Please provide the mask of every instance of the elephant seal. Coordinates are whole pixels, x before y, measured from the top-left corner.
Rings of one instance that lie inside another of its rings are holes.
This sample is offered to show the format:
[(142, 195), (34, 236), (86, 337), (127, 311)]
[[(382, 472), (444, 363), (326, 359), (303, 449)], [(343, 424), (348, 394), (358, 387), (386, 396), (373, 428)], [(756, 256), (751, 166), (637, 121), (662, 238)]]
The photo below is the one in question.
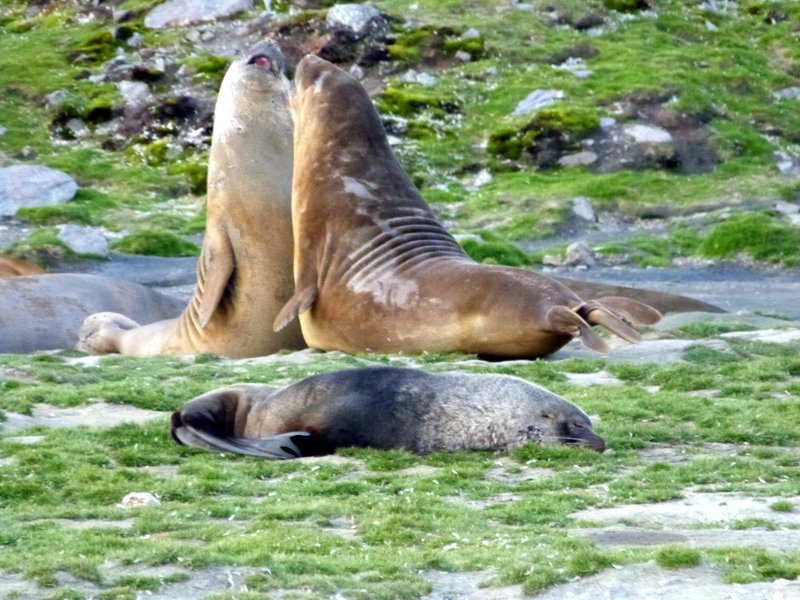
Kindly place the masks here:
[(171, 430), (174, 441), (188, 446), (279, 459), (329, 454), (342, 447), (369, 447), (381, 449), (404, 449), (416, 453), (463, 450), (510, 449), (529, 441), (545, 445), (583, 445), (600, 452), (605, 451), (605, 442), (593, 430), (589, 417), (575, 405), (543, 388), (518, 378), (504, 375), (453, 373), (430, 374), (420, 370), (384, 367), (345, 370), (312, 376), (281, 389), (259, 384), (240, 384), (211, 391), (190, 401), (180, 410), (173, 413)]
[(628, 323), (652, 324), (660, 319), (658, 311), (640, 302), (620, 297), (606, 297), (585, 301), (562, 284), (529, 270), (478, 264), (467, 256), (453, 237), (444, 229), (403, 170), (389, 146), (379, 117), (362, 85), (339, 68), (315, 56), (306, 56), (298, 65), (295, 78), (296, 95), (290, 100), (295, 123), (294, 169), (292, 199), (295, 293), (274, 321), (277, 331), (298, 317), (308, 346), (326, 350), (392, 352), (457, 351), (498, 358), (534, 358), (552, 353), (577, 336), (592, 350), (607, 351), (607, 346), (591, 326), (599, 323), (626, 340), (638, 341), (641, 337)]
[(235, 358), (265, 355), (284, 349), (297, 349), (305, 346), (298, 325), (276, 334), (271, 326), (275, 316), (291, 295), (293, 288), (291, 218), (292, 122), (288, 104), (288, 82), (283, 74), (284, 58), (276, 44), (269, 41), (258, 44), (230, 66), (222, 82), (216, 105), (208, 173), (208, 194), (206, 235), (198, 263), (197, 286), (194, 296), (179, 318), (141, 327), (134, 321), (120, 314), (101, 314), (89, 316), (81, 329), (78, 349), (95, 354), (116, 352), (133, 355), (213, 353)]
[(55, 273), (49, 274), (0, 278), (0, 353), (26, 353), (47, 350), (73, 348), (78, 340), (78, 331), (87, 316), (100, 311), (113, 311), (124, 312), (141, 322), (146, 323), (177, 317), (185, 303), (142, 285), (119, 279), (95, 275)]
[(31, 275), (44, 274), (46, 271), (35, 264), (6, 255), (0, 255), (0, 277), (10, 277), (26, 275)]

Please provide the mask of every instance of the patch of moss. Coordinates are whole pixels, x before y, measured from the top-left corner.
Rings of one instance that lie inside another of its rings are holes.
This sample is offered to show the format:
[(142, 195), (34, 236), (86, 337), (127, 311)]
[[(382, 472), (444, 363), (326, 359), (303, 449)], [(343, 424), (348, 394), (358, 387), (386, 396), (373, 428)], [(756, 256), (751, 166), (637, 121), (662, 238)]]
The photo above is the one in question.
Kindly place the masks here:
[(486, 52), (485, 41), (482, 35), (465, 39), (449, 39), (444, 42), (444, 49), (448, 54), (453, 55), (460, 51), (468, 53), (473, 61), (484, 57)]
[(781, 500), (775, 502), (770, 505), (770, 509), (776, 512), (789, 513), (794, 512), (794, 505), (792, 502), (785, 500)]
[(425, 61), (435, 62), (439, 56), (452, 56), (460, 51), (469, 53), (472, 59), (476, 60), (484, 57), (486, 53), (485, 38), (480, 35), (461, 40), (461, 32), (449, 27), (441, 27), (425, 26), (398, 34), (392, 43), (387, 46), (388, 55), (394, 60), (408, 63), (427, 62)]
[(74, 62), (81, 64), (96, 64), (104, 62), (108, 60), (114, 55), (116, 46), (114, 38), (111, 32), (106, 30), (93, 32), (86, 36), (70, 47), (68, 54), (69, 59)]
[(426, 110), (430, 110), (435, 116), (439, 117), (459, 111), (460, 106), (458, 101), (454, 98), (434, 89), (421, 88), (417, 86), (405, 86), (401, 87), (393, 85), (387, 87), (381, 94), (376, 102), (380, 112), (392, 114), (397, 116), (406, 117), (412, 116)]
[(185, 177), (188, 183), (190, 191), (194, 194), (199, 195), (205, 195), (207, 187), (207, 177), (208, 167), (206, 154), (201, 156), (194, 156), (175, 161), (167, 167), (167, 173), (171, 175), (180, 175)]
[(207, 54), (190, 57), (185, 64), (190, 70), (196, 74), (197, 79), (204, 81), (208, 81), (218, 88), (228, 68), (231, 63), (231, 59)]
[(470, 257), (478, 262), (490, 264), (497, 264), (520, 267), (532, 264), (530, 256), (516, 245), (507, 241), (499, 235), (483, 231), (480, 235), (482, 241), (468, 238), (461, 240), (460, 244)]
[(194, 256), (199, 255), (199, 248), (194, 244), (186, 241), (170, 232), (155, 231), (142, 231), (128, 235), (113, 243), (112, 248), (117, 251), (125, 253), (171, 257)]
[(567, 106), (552, 106), (541, 109), (526, 125), (518, 129), (505, 126), (491, 133), (487, 143), (487, 150), (490, 154), (516, 160), (523, 156), (523, 152), (539, 166), (554, 166), (564, 153), (578, 149), (577, 143), (591, 133), (599, 128), (600, 124), (599, 118), (594, 110)]
[(603, 4), (606, 8), (620, 12), (634, 12), (650, 8), (649, 2), (646, 0), (603, 0)]
[(41, 228), (36, 230), (23, 240), (15, 242), (7, 247), (4, 252), (13, 256), (41, 264), (46, 264), (54, 258), (62, 258), (66, 256), (77, 256), (68, 246), (58, 239), (55, 229), (51, 228)]
[(776, 217), (768, 213), (736, 214), (729, 219), (715, 226), (700, 244), (698, 250), (701, 255), (711, 258), (732, 258), (743, 252), (757, 260), (780, 263), (786, 266), (800, 266), (800, 230), (782, 222)]

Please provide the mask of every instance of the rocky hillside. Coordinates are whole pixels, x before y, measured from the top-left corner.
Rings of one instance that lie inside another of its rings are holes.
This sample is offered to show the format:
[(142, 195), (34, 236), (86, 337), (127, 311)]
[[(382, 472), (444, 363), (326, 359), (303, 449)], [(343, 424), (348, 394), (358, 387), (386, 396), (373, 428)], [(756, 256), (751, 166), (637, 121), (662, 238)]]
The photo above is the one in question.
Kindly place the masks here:
[(559, 0), (520, 2), (509, 0), (389, 0), (347, 5), (315, 0), (284, 1), (162, 2), (151, 0), (5, 1), (0, 17), (0, 250), (52, 263), (64, 256), (117, 252), (193, 256), (203, 227), (205, 172), (216, 88), (232, 55), (264, 36), (279, 40), (292, 66), (311, 51), (350, 70), (372, 93), (400, 157), (425, 196), (474, 257), (509, 264), (678, 266), (726, 259), (790, 269), (800, 264), (800, 6), (794, 1), (654, 0)]

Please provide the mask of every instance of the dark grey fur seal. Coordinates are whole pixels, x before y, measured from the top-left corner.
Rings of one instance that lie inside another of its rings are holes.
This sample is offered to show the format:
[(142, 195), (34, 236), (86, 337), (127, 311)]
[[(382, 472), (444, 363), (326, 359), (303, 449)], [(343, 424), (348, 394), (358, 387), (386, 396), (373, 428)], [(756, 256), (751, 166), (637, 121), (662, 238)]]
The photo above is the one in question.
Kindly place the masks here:
[(511, 449), (529, 441), (545, 445), (582, 445), (603, 453), (606, 444), (593, 430), (589, 417), (574, 404), (541, 387), (518, 378), (502, 375), (454, 373), (430, 374), (420, 370), (378, 367), (340, 371), (312, 376), (284, 388), (255, 384), (240, 384), (211, 391), (192, 400), (172, 415), (172, 436), (180, 444), (216, 451), (224, 451), (276, 459), (284, 459), (329, 454), (342, 447), (369, 447), (381, 449), (403, 449), (417, 453), (436, 451)]

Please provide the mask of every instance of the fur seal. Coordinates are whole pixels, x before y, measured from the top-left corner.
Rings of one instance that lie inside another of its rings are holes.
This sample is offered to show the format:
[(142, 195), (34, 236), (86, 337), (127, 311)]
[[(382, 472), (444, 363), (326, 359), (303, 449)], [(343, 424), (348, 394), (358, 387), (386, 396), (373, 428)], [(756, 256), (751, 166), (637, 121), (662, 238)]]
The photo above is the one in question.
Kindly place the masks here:
[(134, 321), (120, 314), (99, 314), (90, 316), (81, 328), (78, 349), (95, 354), (116, 352), (132, 355), (214, 353), (236, 358), (266, 355), (279, 350), (305, 348), (298, 325), (276, 334), (272, 329), (272, 321), (293, 291), (291, 218), (292, 122), (288, 104), (288, 82), (283, 74), (284, 58), (276, 44), (268, 40), (258, 44), (230, 66), (222, 82), (216, 105), (208, 175), (208, 207), (205, 239), (198, 264), (197, 285), (194, 296), (179, 318), (141, 327)]
[(555, 351), (577, 336), (593, 350), (606, 351), (607, 346), (591, 326), (602, 325), (628, 341), (638, 341), (640, 336), (628, 323), (652, 324), (660, 319), (658, 311), (644, 304), (623, 297), (606, 297), (585, 301), (562, 284), (532, 271), (507, 267), (481, 265), (470, 259), (425, 203), (391, 151), (379, 117), (363, 87), (341, 69), (311, 54), (300, 61), (295, 76), (296, 95), (290, 100), (295, 123), (295, 164), (292, 195), (295, 293), (274, 322), (277, 331), (299, 317), (306, 344), (324, 350), (392, 352), (458, 351), (499, 358), (537, 358)]
[(417, 453), (464, 450), (511, 449), (530, 441), (544, 445), (583, 445), (602, 453), (606, 444), (593, 430), (589, 417), (574, 404), (537, 385), (506, 375), (452, 373), (432, 374), (420, 370), (383, 367), (345, 370), (312, 376), (281, 389), (260, 384), (240, 384), (211, 391), (192, 400), (172, 415), (171, 434), (176, 442), (193, 447), (280, 459), (329, 454), (342, 447), (369, 447), (381, 449), (403, 449)]
[(35, 264), (6, 255), (0, 255), (0, 277), (9, 277), (27, 275), (31, 275), (44, 274), (46, 271)]
[(0, 278), (0, 353), (25, 353), (46, 350), (73, 348), (78, 340), (78, 331), (87, 316), (100, 311), (121, 311), (144, 323), (173, 318), (180, 314), (185, 303), (142, 285), (127, 281), (98, 275), (54, 273), (50, 274)]

